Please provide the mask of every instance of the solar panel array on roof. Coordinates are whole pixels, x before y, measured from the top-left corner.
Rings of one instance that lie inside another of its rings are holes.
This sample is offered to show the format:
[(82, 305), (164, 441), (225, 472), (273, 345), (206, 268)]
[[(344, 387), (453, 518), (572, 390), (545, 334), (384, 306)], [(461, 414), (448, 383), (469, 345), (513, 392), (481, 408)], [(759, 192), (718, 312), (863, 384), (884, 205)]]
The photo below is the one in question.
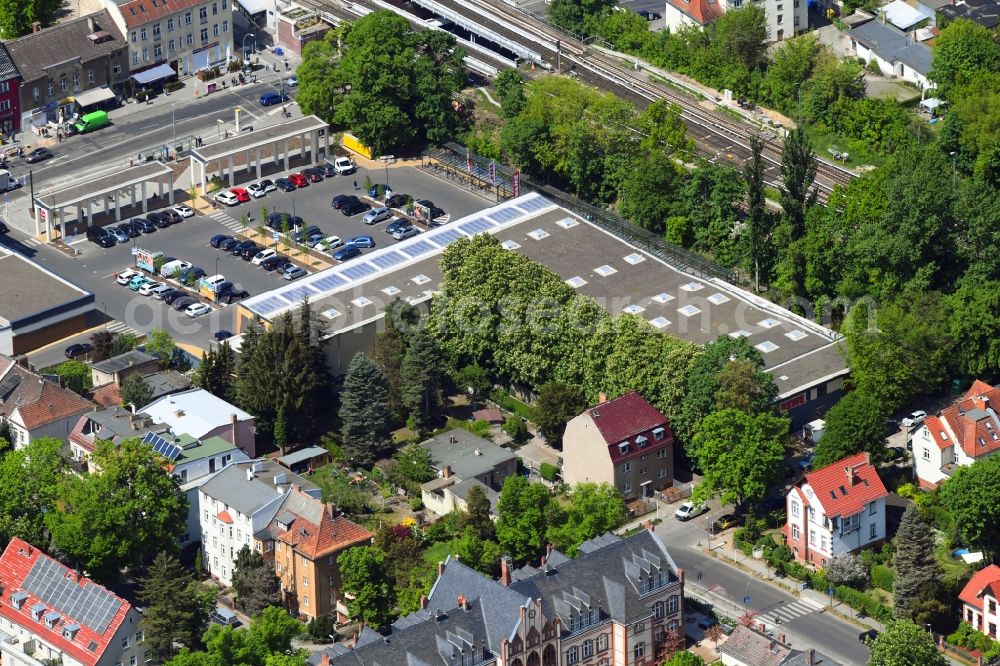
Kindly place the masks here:
[(403, 255), (395, 251), (392, 251), (385, 254), (375, 256), (371, 258), (371, 263), (379, 267), (384, 269), (406, 261), (407, 258)]
[(421, 240), (405, 247), (400, 248), (400, 251), (412, 258), (432, 251), (436, 249), (434, 246), (425, 240)]
[(290, 303), (294, 304), (308, 297), (313, 297), (317, 294), (315, 291), (307, 286), (302, 285), (291, 289), (282, 293), (282, 297), (286, 299)]
[(24, 581), (23, 588), (31, 594), (62, 614), (92, 629), (99, 634), (103, 634), (122, 606), (123, 601), (105, 589), (89, 581), (82, 585), (77, 582), (77, 578), (66, 567), (44, 556), (39, 556)]
[(279, 309), (286, 307), (287, 303), (282, 299), (273, 296), (261, 302), (254, 304), (254, 310), (260, 314), (265, 316)]
[(538, 211), (551, 205), (551, 202), (543, 197), (537, 196), (523, 200), (516, 205), (525, 212), (533, 212)]
[(367, 276), (377, 272), (377, 268), (366, 262), (362, 263), (356, 264), (342, 271), (342, 275), (352, 280), (356, 280)]
[(472, 235), (485, 231), (495, 226), (495, 224), (483, 218), (478, 218), (463, 224), (458, 227), (467, 234)]
[(524, 213), (512, 207), (502, 208), (488, 215), (489, 218), (499, 223), (510, 222), (524, 216)]
[(442, 248), (465, 236), (454, 228), (449, 228), (444, 231), (430, 237), (429, 240)]
[(346, 280), (334, 273), (330, 273), (312, 283), (312, 286), (316, 289), (321, 292), (329, 291), (346, 284)]
[(183, 450), (181, 447), (165, 439), (153, 432), (149, 432), (143, 438), (142, 443), (148, 445), (156, 452), (173, 461), (177, 460), (181, 457)]
[(2, 380), (4, 381), (0, 382), (0, 400), (6, 399), (19, 384), (21, 381), (21, 376), (15, 373)]

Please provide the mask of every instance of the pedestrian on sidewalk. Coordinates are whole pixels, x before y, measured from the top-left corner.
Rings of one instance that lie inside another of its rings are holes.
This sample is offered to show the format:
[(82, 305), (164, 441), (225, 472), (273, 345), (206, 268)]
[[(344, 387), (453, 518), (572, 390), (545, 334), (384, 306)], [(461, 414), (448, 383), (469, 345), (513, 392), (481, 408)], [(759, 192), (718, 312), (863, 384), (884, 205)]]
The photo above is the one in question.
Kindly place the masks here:
[(358, 184), (356, 180), (354, 180), (353, 183), (354, 190), (356, 191), (360, 188), (358, 188)]
[(696, 577), (698, 581), (701, 581), (703, 577), (703, 575), (701, 571), (698, 571)]

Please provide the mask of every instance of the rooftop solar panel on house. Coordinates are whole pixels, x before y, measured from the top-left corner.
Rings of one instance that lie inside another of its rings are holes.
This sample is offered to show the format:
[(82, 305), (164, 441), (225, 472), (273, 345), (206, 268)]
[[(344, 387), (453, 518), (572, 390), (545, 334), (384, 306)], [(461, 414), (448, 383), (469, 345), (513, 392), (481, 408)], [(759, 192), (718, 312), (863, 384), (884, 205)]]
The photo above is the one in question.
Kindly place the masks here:
[(40, 556), (33, 565), (24, 581), (23, 589), (63, 615), (89, 627), (99, 634), (103, 634), (121, 607), (123, 601), (103, 588), (89, 581), (83, 585), (79, 583), (76, 576), (71, 570), (44, 556)]

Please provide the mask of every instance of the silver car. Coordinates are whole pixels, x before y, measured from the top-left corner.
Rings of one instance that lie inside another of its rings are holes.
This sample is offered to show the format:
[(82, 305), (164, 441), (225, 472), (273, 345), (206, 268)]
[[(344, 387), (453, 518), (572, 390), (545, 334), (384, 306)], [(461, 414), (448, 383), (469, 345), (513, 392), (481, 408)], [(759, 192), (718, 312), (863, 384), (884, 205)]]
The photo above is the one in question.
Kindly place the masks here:
[(306, 270), (298, 266), (292, 266), (287, 268), (282, 275), (283, 278), (290, 281), (298, 278), (303, 276), (307, 274)]
[(384, 207), (379, 207), (371, 210), (363, 216), (362, 221), (369, 226), (385, 220), (392, 216), (388, 208)]

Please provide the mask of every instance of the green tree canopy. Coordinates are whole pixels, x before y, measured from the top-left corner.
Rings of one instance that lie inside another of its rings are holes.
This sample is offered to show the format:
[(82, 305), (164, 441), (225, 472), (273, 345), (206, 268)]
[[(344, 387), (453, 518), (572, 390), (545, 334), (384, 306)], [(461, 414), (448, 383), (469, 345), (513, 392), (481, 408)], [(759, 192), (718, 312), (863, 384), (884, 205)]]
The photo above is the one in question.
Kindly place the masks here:
[(948, 662), (942, 653), (938, 651), (934, 636), (909, 620), (899, 620), (891, 623), (870, 645), (870, 654), (868, 666), (946, 666)]
[(43, 28), (48, 27), (56, 21), (57, 15), (63, 4), (57, 0), (30, 0), (26, 2), (14, 2), (10, 0), (1, 0), (0, 5), (0, 35), (7, 41), (28, 34), (32, 32), (32, 23), (39, 22)]
[(134, 406), (136, 410), (140, 410), (151, 402), (153, 397), (153, 389), (140, 373), (134, 372), (127, 375), (121, 383), (119, 390), (119, 394), (124, 405), (130, 405)]
[(0, 538), (5, 543), (16, 536), (36, 545), (47, 544), (48, 540), (45, 517), (54, 510), (59, 497), (60, 486), (68, 470), (68, 461), (62, 453), (64, 442), (55, 438), (41, 437), (33, 440), (22, 448), (6, 452), (0, 458)]
[(407, 413), (402, 401), (402, 364), (406, 351), (406, 335), (419, 324), (420, 314), (413, 305), (397, 297), (385, 307), (384, 329), (376, 334), (372, 352), (373, 358), (384, 371), (389, 391), (389, 404), (396, 421), (405, 421)]
[(161, 367), (169, 367), (172, 363), (175, 351), (177, 348), (172, 336), (166, 330), (160, 329), (155, 329), (149, 335), (145, 343), (145, 349), (147, 353), (158, 358), (160, 362)]
[(966, 82), (979, 72), (993, 72), (1000, 71), (1000, 48), (989, 30), (973, 21), (962, 19), (956, 19), (943, 28), (933, 44), (933, 63), (930, 78), (942, 88), (942, 93), (947, 94), (950, 86)]
[(215, 589), (197, 583), (173, 555), (161, 551), (155, 558), (141, 581), (139, 598), (144, 607), (143, 618), (143, 627), (146, 643), (154, 659), (162, 664), (177, 653), (175, 643), (192, 650), (200, 648), (202, 636), (208, 626), (209, 616), (215, 604)]
[(579, 545), (585, 541), (603, 534), (619, 526), (626, 517), (624, 499), (615, 487), (607, 483), (581, 483), (574, 486), (569, 494), (569, 504), (562, 509), (564, 513), (559, 524), (550, 525), (547, 532), (548, 539), (552, 544), (570, 557), (576, 557)]
[(894, 572), (893, 587), (894, 615), (898, 618), (913, 619), (920, 601), (928, 598), (933, 585), (939, 580), (942, 572), (935, 555), (935, 546), (930, 527), (915, 505), (909, 505), (904, 513), (894, 540), (895, 551), (893, 557)]
[(205, 651), (197, 652), (186, 649), (168, 662), (166, 666), (305, 666), (308, 654), (304, 650), (292, 651), (291, 640), (304, 631), (304, 625), (288, 615), (284, 609), (272, 606), (264, 609), (260, 615), (252, 621), (248, 629), (235, 629), (230, 626), (211, 625), (204, 636)]
[(74, 360), (67, 360), (56, 366), (54, 370), (55, 374), (58, 375), (63, 382), (65, 387), (82, 396), (93, 386), (91, 378), (90, 366), (85, 363)]
[(1000, 456), (991, 456), (984, 459), (979, 460), (968, 466), (960, 466), (939, 491), (941, 501), (951, 514), (959, 537), (965, 545), (976, 547), (995, 553), (1000, 549), (1000, 514), (995, 510), (1000, 503)]
[(230, 402), (235, 401), (235, 382), (236, 364), (235, 355), (228, 342), (224, 341), (215, 349), (210, 349), (203, 354), (202, 361), (194, 374), (194, 384), (220, 398)]
[(958, 368), (965, 377), (994, 376), (1000, 373), (1000, 336), (995, 334), (1000, 328), (1000, 281), (993, 280), (985, 281), (971, 277), (960, 283), (959, 289), (948, 297), (951, 340), (955, 340)]
[(374, 461), (379, 451), (390, 441), (391, 415), (389, 400), (389, 389), (385, 374), (380, 367), (363, 352), (355, 355), (349, 366), (341, 395), (340, 414), (342, 443), (345, 455), (355, 464), (367, 467)]
[(761, 68), (766, 62), (767, 45), (770, 40), (767, 24), (767, 17), (764, 9), (761, 5), (751, 2), (736, 9), (727, 11), (717, 20), (710, 25), (714, 28), (716, 41), (724, 58), (728, 60), (741, 63), (749, 71)]
[(481, 539), (474, 528), (470, 526), (464, 529), (454, 543), (454, 553), (459, 556), (461, 562), (491, 577), (495, 575), (497, 571), (501, 554), (501, 547), (494, 541)]
[(411, 334), (407, 351), (401, 367), (402, 393), (403, 403), (409, 411), (409, 416), (419, 429), (425, 429), (440, 413), (444, 398), (444, 391), (447, 379), (447, 367), (445, 358), (436, 340), (423, 330), (417, 330)]
[(371, 627), (378, 629), (386, 626), (392, 621), (395, 598), (394, 590), (390, 580), (389, 569), (386, 552), (374, 546), (363, 546), (346, 549), (338, 556), (337, 562), (342, 582), (342, 591), (351, 597), (346, 599), (348, 609), (353, 620), (362, 620)]
[(877, 463), (885, 458), (886, 450), (886, 420), (889, 415), (882, 402), (873, 396), (861, 390), (855, 390), (840, 399), (830, 410), (825, 417), (826, 425), (822, 437), (816, 447), (813, 468), (819, 469), (839, 460), (863, 451), (870, 453), (873, 461)]
[(463, 530), (471, 528), (478, 539), (485, 541), (495, 540), (496, 528), (491, 517), (491, 507), (490, 502), (482, 488), (477, 485), (470, 489), (466, 498), (466, 510), (460, 514), (459, 527)]
[(568, 421), (581, 413), (588, 406), (583, 392), (579, 387), (555, 381), (545, 383), (539, 390), (535, 408), (535, 421), (542, 435), (550, 445), (561, 448), (563, 435)]
[(243, 545), (237, 553), (232, 572), (232, 586), (236, 594), (236, 602), (250, 617), (255, 617), (269, 606), (281, 606), (282, 596), (279, 580), (275, 573), (273, 561), (265, 561), (261, 553), (250, 549), (248, 545)]
[(514, 475), (505, 479), (498, 503), (498, 520), (496, 524), (496, 535), (504, 553), (521, 562), (535, 561), (546, 545), (546, 536), (549, 523), (549, 507), (551, 496), (547, 488), (540, 484), (530, 484), (524, 476)]

